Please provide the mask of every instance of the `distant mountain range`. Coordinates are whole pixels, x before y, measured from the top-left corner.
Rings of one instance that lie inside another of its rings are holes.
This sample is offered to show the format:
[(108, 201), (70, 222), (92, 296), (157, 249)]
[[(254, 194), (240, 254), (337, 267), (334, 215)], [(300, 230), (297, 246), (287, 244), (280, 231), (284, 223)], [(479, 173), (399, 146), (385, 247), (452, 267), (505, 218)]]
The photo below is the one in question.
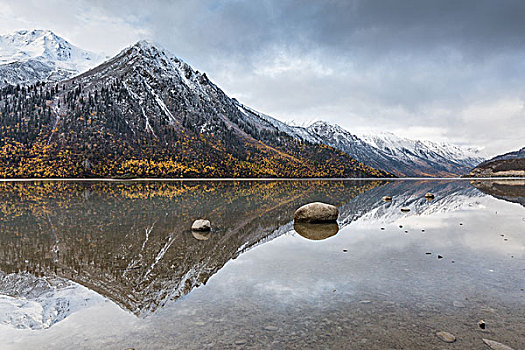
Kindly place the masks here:
[(525, 177), (525, 147), (520, 149), (520, 150), (503, 154), (481, 163), (470, 172), (469, 176), (478, 177)]
[(185, 62), (153, 43), (142, 41), (125, 49), (116, 56), (99, 65), (102, 56), (79, 49), (49, 31), (35, 30), (0, 36), (0, 88), (0, 136), (6, 141), (0, 154), (0, 177), (294, 177), (360, 177), (401, 176), (456, 176), (465, 174), (484, 159), (477, 150), (427, 141), (402, 139), (390, 133), (357, 136), (335, 125), (320, 121), (306, 127), (291, 126), (256, 111), (229, 97), (204, 74), (196, 71)]

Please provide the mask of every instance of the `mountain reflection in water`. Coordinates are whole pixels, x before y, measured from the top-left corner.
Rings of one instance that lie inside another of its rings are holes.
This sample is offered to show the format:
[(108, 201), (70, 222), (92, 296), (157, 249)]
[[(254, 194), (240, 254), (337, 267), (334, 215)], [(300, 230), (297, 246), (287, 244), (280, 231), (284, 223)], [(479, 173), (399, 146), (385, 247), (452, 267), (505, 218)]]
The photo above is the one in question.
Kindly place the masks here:
[[(391, 222), (404, 215), (423, 215), (457, 209), (470, 204), (485, 195), (464, 181), (261, 181), (101, 182), (0, 182), (0, 270), (5, 274), (24, 272), (40, 277), (61, 278), (78, 283), (106, 297), (138, 316), (144, 317), (154, 312), (171, 300), (179, 299), (195, 288), (204, 284), (230, 260), (252, 248), (293, 230), (309, 240), (322, 240), (336, 235), (341, 228), (358, 219), (374, 222)], [(328, 202), (338, 206), (340, 211), (339, 224), (320, 227), (293, 226), (293, 213), (299, 206), (314, 201)], [(192, 220), (204, 218), (211, 220), (213, 231), (208, 233), (190, 231)], [(434, 193), (436, 199), (429, 201), (423, 197), (426, 192)], [(385, 203), (381, 198), (386, 195), (392, 196), (394, 201)], [(411, 213), (405, 214), (400, 212), (401, 207), (411, 207)], [(5, 295), (4, 288), (0, 284), (0, 293)]]

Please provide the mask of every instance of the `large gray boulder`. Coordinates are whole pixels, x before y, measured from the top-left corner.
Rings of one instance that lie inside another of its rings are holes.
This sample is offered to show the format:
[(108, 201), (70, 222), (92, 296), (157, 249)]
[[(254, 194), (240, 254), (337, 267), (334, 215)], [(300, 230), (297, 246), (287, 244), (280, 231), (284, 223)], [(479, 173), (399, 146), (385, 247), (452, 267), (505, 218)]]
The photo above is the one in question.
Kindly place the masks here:
[(313, 202), (305, 205), (296, 210), (294, 217), (295, 222), (318, 223), (336, 222), (339, 214), (338, 208), (332, 205), (324, 203), (318, 202)]
[(193, 222), (191, 229), (194, 231), (210, 231), (211, 227), (210, 221), (208, 220), (198, 219)]

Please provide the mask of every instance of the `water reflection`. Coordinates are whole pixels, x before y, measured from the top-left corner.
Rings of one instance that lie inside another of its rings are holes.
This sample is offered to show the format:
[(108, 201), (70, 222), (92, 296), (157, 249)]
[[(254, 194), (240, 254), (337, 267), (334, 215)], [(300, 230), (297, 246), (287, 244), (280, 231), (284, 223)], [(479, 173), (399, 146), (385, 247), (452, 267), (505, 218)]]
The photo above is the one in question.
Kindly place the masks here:
[[(312, 201), (325, 201), (340, 206), (366, 191), (383, 184), (382, 182), (341, 182), (320, 181), (266, 182), (103, 182), (96, 183), (64, 182), (0, 183), (0, 189), (0, 269), (6, 273), (26, 272), (35, 276), (60, 277), (76, 282), (110, 299), (139, 316), (145, 316), (155, 311), (169, 300), (178, 299), (204, 283), (226, 263), (251, 247), (272, 239), (282, 233), (278, 229), (291, 221), (295, 208)], [(209, 218), (214, 229), (211, 233), (195, 233), (189, 230), (194, 219), (203, 217)]]
[(339, 230), (339, 225), (336, 223), (303, 223), (296, 222), (294, 225), (294, 229), (298, 234), (307, 239), (312, 240), (323, 240), (333, 236), (337, 234)]
[(500, 179), (498, 180), (484, 180), (472, 181), (471, 184), (479, 190), (496, 198), (515, 203), (518, 203), (525, 207), (525, 180), (517, 180), (519, 179), (512, 180)]
[[(412, 217), (447, 212), (475, 205), (484, 194), (464, 181), (393, 181), (388, 183), (379, 181), (259, 181), (220, 182), (96, 182), (92, 183), (56, 182), (0, 183), (0, 269), (5, 274), (24, 274), (36, 277), (56, 278), (77, 283), (108, 298), (138, 316), (144, 317), (163, 307), (168, 301), (179, 299), (195, 288), (204, 284), (228, 262), (248, 250), (293, 230), (306, 239), (315, 241), (324, 240), (338, 234), (339, 229), (355, 221), (381, 223), (393, 222), (401, 217)], [(292, 225), (293, 212), (303, 204), (320, 201), (338, 205), (340, 212), (339, 225)], [(213, 232), (191, 232), (192, 221), (202, 217), (210, 219)], [(15, 295), (0, 281), (0, 293), (19, 298), (24, 295)], [(429, 202), (424, 196), (428, 192), (434, 193), (435, 199)], [(401, 207), (408, 207), (412, 210), (407, 214), (399, 212)], [(392, 201), (382, 201), (383, 196), (393, 196)]]

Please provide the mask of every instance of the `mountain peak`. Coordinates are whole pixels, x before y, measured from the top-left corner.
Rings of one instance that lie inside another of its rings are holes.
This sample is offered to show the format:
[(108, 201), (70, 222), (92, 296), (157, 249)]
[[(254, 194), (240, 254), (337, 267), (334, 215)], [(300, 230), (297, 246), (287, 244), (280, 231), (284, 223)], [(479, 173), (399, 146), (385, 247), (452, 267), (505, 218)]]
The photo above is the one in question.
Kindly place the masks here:
[(309, 126), (308, 127), (307, 129), (317, 134), (343, 134), (347, 136), (352, 134), (340, 126), (337, 124), (332, 123), (325, 121), (320, 120), (315, 122)]
[(36, 29), (32, 30), (21, 30), (8, 34), (0, 35), (0, 74), (3, 78), (0, 86), (7, 84), (31, 84), (40, 80), (58, 81), (82, 72), (102, 62), (103, 56), (78, 48), (48, 29)]

